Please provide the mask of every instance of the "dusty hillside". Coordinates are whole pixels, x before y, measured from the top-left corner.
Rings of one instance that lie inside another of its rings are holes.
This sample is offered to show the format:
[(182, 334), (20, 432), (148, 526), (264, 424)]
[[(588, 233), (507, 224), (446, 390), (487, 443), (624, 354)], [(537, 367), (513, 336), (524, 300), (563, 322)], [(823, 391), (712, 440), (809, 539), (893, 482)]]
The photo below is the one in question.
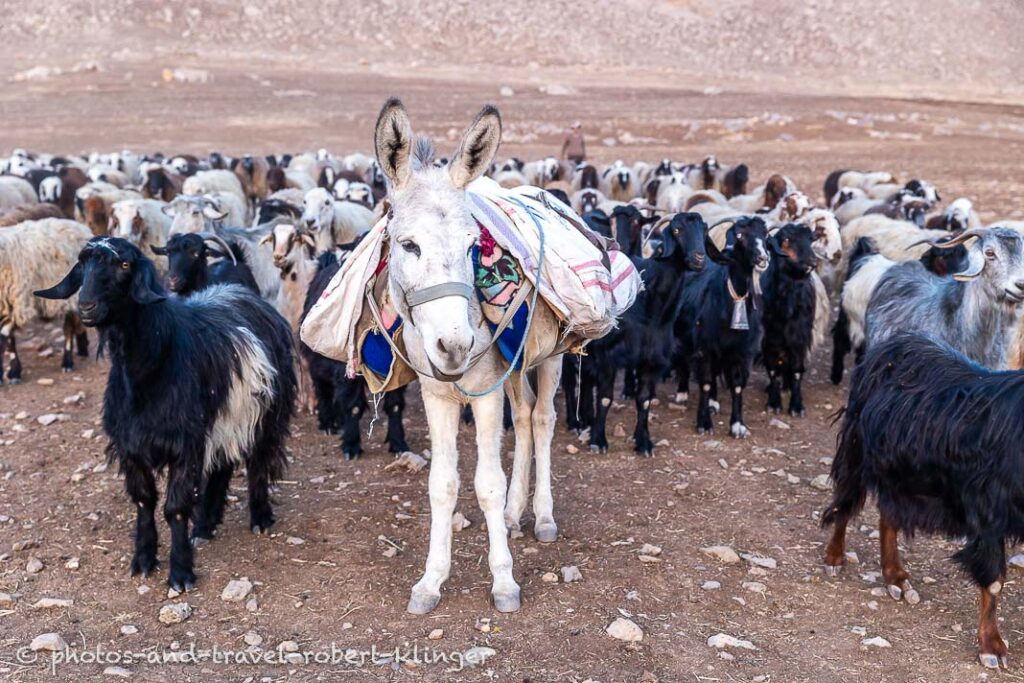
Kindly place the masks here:
[(500, 3), (465, 0), (327, 0), (316, 2), (281, 0), (241, 3), (230, 0), (206, 0), (174, 4), (145, 0), (42, 0), (7, 5), (2, 29), (8, 57), (0, 72), (59, 62), (91, 59), (119, 61), (144, 56), (192, 55), (198, 60), (232, 57), (344, 69), (370, 65), (391, 73), (432, 72), (474, 78), (478, 64), (517, 75), (565, 69), (564, 80), (641, 79), (647, 84), (772, 88), (801, 93), (831, 92), (1021, 100), (1024, 88), (1016, 76), (1024, 66), (1024, 4), (1016, 0), (904, 0), (896, 4), (863, 0), (621, 0), (605, 3), (579, 3), (566, 0), (528, 0)]

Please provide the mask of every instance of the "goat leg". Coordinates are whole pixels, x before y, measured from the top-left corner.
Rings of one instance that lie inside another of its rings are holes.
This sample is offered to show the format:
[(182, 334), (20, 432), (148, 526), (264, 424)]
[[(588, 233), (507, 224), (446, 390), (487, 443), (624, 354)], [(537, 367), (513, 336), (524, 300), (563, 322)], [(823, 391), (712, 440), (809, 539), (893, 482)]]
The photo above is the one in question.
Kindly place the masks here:
[(644, 457), (652, 457), (654, 446), (649, 434), (649, 418), (651, 401), (653, 397), (652, 385), (653, 379), (649, 369), (637, 370), (636, 393), (635, 403), (636, 407), (636, 424), (634, 432), (634, 450)]
[(697, 374), (699, 385), (699, 397), (696, 426), (698, 433), (713, 433), (714, 427), (711, 415), (710, 402), (710, 392), (712, 388), (712, 383), (710, 364), (704, 358), (698, 358), (697, 363)]
[(832, 331), (833, 343), (833, 351), (830, 381), (835, 385), (839, 385), (843, 380), (845, 357), (851, 350), (851, 342), (849, 336), (849, 321), (846, 313), (841, 306), (839, 314)]
[(768, 375), (769, 379), (768, 390), (768, 395), (766, 405), (766, 412), (774, 414), (779, 414), (782, 410), (782, 401), (780, 381), (780, 375), (775, 366), (769, 363)]
[(195, 508), (191, 538), (193, 546), (199, 546), (213, 538), (222, 519), (231, 478), (234, 472), (234, 466), (229, 464), (214, 470), (206, 475), (202, 494), (198, 503)]
[(578, 413), (578, 407), (580, 399), (579, 394), (581, 387), (576, 384), (582, 356), (568, 353), (563, 355), (563, 369), (561, 384), (565, 398), (566, 408), (566, 418), (567, 428), (574, 433), (579, 433), (581, 426)]
[(979, 653), (979, 661), (985, 668), (998, 669), (1001, 665), (1006, 668), (1007, 664), (1008, 649), (999, 632), (996, 614), (998, 602), (998, 596), (1002, 588), (1004, 575), (988, 586), (980, 586), (979, 626), (978, 631)]
[(904, 599), (909, 605), (916, 605), (920, 600), (920, 596), (909, 581), (910, 574), (903, 567), (899, 556), (898, 545), (898, 529), (882, 514), (879, 522), (881, 563), (883, 580), (891, 597), (896, 600)]
[(335, 386), (336, 396), (335, 401), (342, 424), (342, 433), (341, 446), (345, 460), (359, 459), (363, 452), (361, 445), (360, 422), (366, 400), (364, 393), (364, 382), (360, 379), (347, 379)]
[(403, 419), (405, 404), (405, 387), (387, 392), (384, 397), (383, 402), (388, 421), (387, 441), (390, 453), (402, 453), (410, 450), (406, 440)]
[(17, 351), (14, 330), (12, 329), (7, 335), (7, 350), (9, 358), (8, 380), (12, 384), (17, 384), (21, 383), (22, 367)]
[(136, 507), (136, 521), (133, 556), (130, 567), (131, 576), (140, 575), (147, 577), (156, 569), (157, 563), (156, 555), (158, 538), (154, 515), (157, 498), (157, 492), (153, 472), (130, 456), (120, 458), (124, 473), (126, 491)]
[(804, 369), (801, 365), (797, 370), (791, 373), (789, 378), (790, 392), (789, 415), (796, 417), (803, 417), (806, 413), (802, 395), (802, 378), (804, 373)]
[(63, 372), (67, 373), (73, 371), (74, 365), (73, 357), (74, 347), (75, 326), (73, 313), (69, 312), (65, 316), (63, 324), (63, 350), (61, 366)]
[[(171, 531), (171, 543), (169, 563), (168, 586), (177, 591), (182, 592), (193, 589), (197, 580), (194, 571), (193, 548), (189, 538), (189, 525), (194, 505), (198, 496), (200, 483), (196, 465), (189, 462), (187, 456), (184, 462), (172, 463), (168, 468), (168, 480), (164, 514)], [(201, 462), (202, 454), (193, 454), (192, 458)]]
[(747, 373), (744, 368), (735, 368), (727, 374), (727, 385), (732, 395), (732, 403), (730, 421), (730, 434), (735, 438), (747, 438), (751, 433), (743, 421), (743, 391), (746, 385)]
[(591, 451), (605, 453), (608, 449), (608, 443), (606, 434), (607, 418), (610, 408), (614, 391), (615, 368), (605, 365), (593, 368), (597, 376), (595, 416), (590, 429), (589, 443)]

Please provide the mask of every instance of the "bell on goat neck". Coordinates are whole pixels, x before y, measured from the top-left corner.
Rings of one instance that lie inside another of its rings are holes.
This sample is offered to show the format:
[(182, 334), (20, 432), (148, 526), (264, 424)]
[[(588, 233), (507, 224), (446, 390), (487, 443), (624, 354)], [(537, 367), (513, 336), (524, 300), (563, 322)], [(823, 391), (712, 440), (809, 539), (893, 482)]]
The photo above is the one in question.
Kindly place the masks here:
[(745, 300), (733, 301), (734, 304), (730, 328), (733, 330), (749, 330), (749, 325)]

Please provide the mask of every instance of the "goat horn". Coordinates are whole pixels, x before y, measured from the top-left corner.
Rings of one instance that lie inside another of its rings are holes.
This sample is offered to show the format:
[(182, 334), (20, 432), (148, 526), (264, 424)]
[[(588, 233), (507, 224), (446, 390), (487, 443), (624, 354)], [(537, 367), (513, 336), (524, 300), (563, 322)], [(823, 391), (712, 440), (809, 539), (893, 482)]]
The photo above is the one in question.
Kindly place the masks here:
[(227, 242), (219, 236), (212, 233), (204, 232), (199, 234), (204, 241), (213, 241), (218, 243), (224, 247), (226, 254), (232, 261), (236, 267), (238, 263), (233, 251)]
[(719, 225), (726, 223), (734, 223), (738, 221), (741, 216), (733, 216), (735, 217), (730, 217), (719, 220), (708, 227), (709, 231)]
[(981, 228), (974, 228), (965, 231), (947, 241), (934, 243), (934, 246), (941, 248), (950, 248), (962, 244), (972, 238), (983, 238), (987, 233), (987, 229)]

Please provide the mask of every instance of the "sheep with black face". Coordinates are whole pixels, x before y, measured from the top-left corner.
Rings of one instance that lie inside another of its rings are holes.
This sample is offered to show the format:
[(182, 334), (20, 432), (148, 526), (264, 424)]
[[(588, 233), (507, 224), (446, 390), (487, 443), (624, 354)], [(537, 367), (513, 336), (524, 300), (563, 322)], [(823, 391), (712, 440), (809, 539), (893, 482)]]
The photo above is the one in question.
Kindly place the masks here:
[(138, 510), (131, 573), (147, 575), (156, 568), (157, 533), (154, 516), (157, 499), (155, 473), (166, 468), (168, 484), (163, 513), (172, 531), (168, 584), (177, 591), (196, 585), (192, 546), (211, 538), (222, 518), (229, 482), (236, 466), (244, 465), (248, 477), (250, 528), (260, 534), (275, 522), (269, 498), (269, 484), (282, 475), (286, 465), (285, 445), (295, 396), (292, 336), (287, 324), (270, 305), (242, 286), (218, 285), (186, 298), (168, 297), (159, 283), (154, 264), (127, 240), (96, 236), (81, 250), (78, 261), (59, 284), (35, 294), (46, 299), (65, 299), (77, 294), (84, 324), (98, 328), (110, 354), (111, 367), (104, 399), (103, 426), (109, 438), (108, 457), (119, 462), (129, 495)]

